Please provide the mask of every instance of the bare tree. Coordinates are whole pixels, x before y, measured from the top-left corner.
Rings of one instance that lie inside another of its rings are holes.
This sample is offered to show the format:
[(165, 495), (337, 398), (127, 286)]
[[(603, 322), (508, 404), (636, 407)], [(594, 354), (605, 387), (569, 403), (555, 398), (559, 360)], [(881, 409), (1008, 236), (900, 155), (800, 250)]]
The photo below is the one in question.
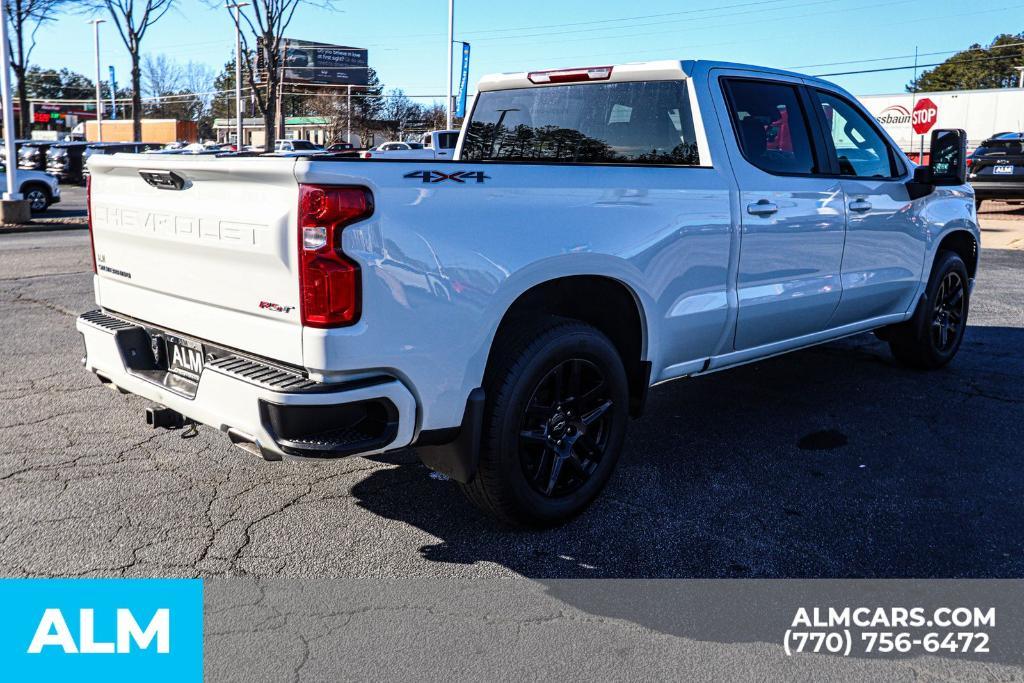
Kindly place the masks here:
[(141, 61), (142, 83), (142, 91), (146, 97), (158, 97), (167, 95), (175, 92), (182, 88), (183, 74), (183, 69), (176, 61), (163, 54), (159, 54), (155, 56), (149, 55), (143, 56)]
[(191, 61), (183, 65), (163, 54), (155, 55), (144, 55), (141, 62), (143, 81), (143, 92), (147, 98), (144, 109), (147, 116), (197, 121), (202, 137), (212, 135), (211, 100), (210, 90), (214, 79), (212, 70), (208, 67)]
[(257, 107), (264, 120), (264, 151), (273, 151), (276, 138), (277, 103), (283, 68), (286, 60), (284, 34), (298, 7), (304, 4), (321, 7), (331, 7), (331, 0), (252, 0), (251, 6), (241, 13), (243, 47), (246, 53), (250, 51), (250, 40), (256, 43), (258, 65), (248, 62), (244, 64), (247, 79), (254, 95)]
[(112, 19), (129, 53), (132, 62), (131, 77), (133, 124), (133, 136), (135, 141), (141, 141), (142, 131), (142, 99), (141, 44), (148, 29), (157, 22), (171, 9), (176, 5), (177, 0), (91, 0), (96, 7), (105, 7)]
[(10, 30), (9, 43), (12, 69), (17, 77), (17, 95), (19, 104), (21, 137), (29, 138), (33, 121), (29, 117), (29, 107), (26, 80), (25, 76), (31, 55), (36, 43), (36, 34), (43, 23), (53, 20), (61, 7), (70, 0), (4, 0), (6, 7)]
[(385, 96), (381, 114), (386, 122), (386, 131), (394, 138), (401, 138), (412, 122), (422, 118), (424, 112), (422, 107), (414, 102), (400, 89), (393, 89)]

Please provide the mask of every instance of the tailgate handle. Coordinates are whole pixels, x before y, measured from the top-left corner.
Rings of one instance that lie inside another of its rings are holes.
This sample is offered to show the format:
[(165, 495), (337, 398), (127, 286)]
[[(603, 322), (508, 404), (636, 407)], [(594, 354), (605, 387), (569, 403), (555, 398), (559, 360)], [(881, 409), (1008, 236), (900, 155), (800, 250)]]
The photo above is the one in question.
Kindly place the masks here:
[(185, 185), (185, 179), (171, 171), (161, 170), (147, 170), (143, 169), (138, 171), (139, 175), (150, 185), (158, 189), (175, 190), (182, 190)]

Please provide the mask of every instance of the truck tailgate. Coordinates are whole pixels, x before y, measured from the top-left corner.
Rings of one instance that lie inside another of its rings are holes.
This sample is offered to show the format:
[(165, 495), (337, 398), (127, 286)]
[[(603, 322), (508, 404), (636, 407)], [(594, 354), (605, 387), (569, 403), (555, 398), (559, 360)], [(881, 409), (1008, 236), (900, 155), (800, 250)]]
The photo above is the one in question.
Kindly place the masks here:
[(302, 365), (302, 328), (300, 319), (296, 224), (298, 189), (294, 174), (294, 159), (193, 157), (170, 155), (95, 155), (91, 160), (90, 208), (97, 270), (96, 297), (102, 307), (178, 332), (284, 362)]

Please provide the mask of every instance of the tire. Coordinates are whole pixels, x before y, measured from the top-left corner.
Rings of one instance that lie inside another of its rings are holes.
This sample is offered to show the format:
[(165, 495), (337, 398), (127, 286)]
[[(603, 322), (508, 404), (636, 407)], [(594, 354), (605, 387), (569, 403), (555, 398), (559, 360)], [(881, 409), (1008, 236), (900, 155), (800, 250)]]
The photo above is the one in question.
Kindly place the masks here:
[(625, 436), (628, 417), (628, 385), (623, 362), (612, 342), (590, 324), (549, 316), (536, 324), (519, 327), (518, 332), (497, 342), (485, 381), (486, 400), (480, 460), (476, 478), (460, 487), (476, 506), (507, 524), (522, 527), (551, 527), (568, 521), (585, 510), (602, 491), (617, 463)]
[(943, 367), (955, 357), (962, 342), (967, 323), (969, 308), (969, 276), (965, 265), (958, 253), (943, 251), (937, 255), (922, 305), (924, 309), (910, 321), (891, 327), (887, 340), (894, 356), (900, 363), (916, 369), (931, 370)]
[(24, 187), (22, 191), (23, 197), (30, 202), (31, 212), (41, 212), (46, 210), (50, 204), (50, 193), (44, 186), (36, 184), (32, 184)]

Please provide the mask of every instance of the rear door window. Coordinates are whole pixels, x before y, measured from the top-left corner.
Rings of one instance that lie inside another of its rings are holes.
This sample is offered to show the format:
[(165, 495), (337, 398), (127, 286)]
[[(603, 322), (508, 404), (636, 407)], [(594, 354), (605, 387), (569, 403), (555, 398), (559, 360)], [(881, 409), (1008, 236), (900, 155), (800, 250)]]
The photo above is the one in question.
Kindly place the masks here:
[(462, 159), (470, 161), (491, 160), (549, 162), (696, 165), (700, 163), (686, 83), (682, 80), (575, 84), (480, 92), (463, 142)]
[(806, 113), (801, 103), (797, 86), (783, 82), (741, 79), (725, 79), (725, 86), (729, 109), (739, 146), (745, 158), (752, 164), (769, 173), (778, 174), (813, 174), (818, 172)]

